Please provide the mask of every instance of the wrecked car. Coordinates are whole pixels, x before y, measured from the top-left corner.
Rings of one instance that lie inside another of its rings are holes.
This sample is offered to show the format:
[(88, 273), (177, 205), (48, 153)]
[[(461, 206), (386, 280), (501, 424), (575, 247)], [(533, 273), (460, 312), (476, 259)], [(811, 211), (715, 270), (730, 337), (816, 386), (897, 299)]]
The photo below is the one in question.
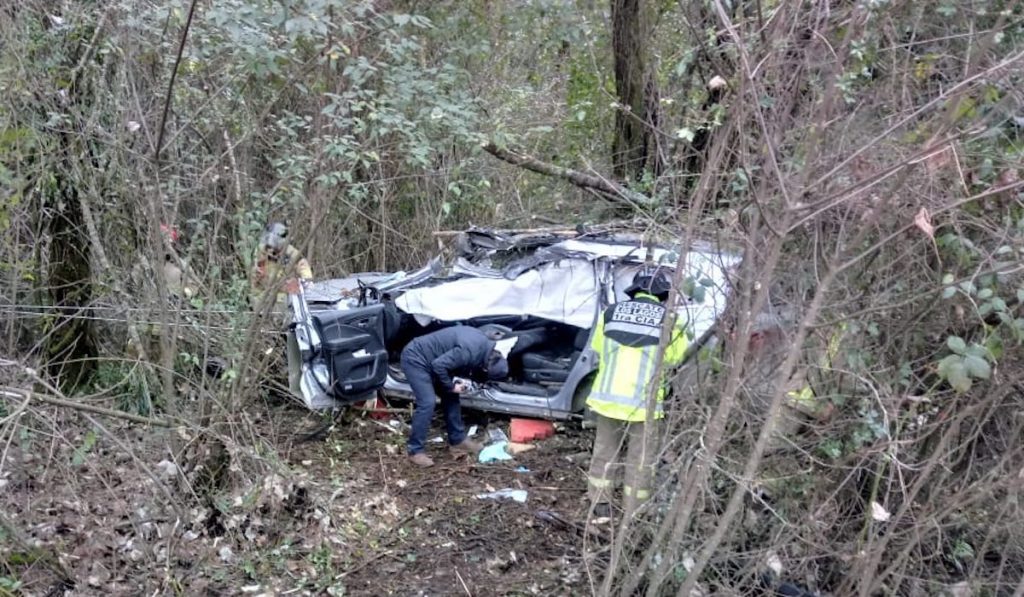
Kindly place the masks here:
[[(472, 228), (459, 236), (455, 260), (446, 265), (439, 256), (415, 272), (367, 273), (309, 284), (303, 291), (290, 297), (298, 354), (289, 359), (293, 394), (312, 410), (332, 409), (373, 397), (380, 390), (389, 398), (412, 398), (398, 361), (403, 347), (414, 338), (450, 325), (495, 326), (505, 334), (496, 347), (509, 359), (508, 379), (480, 384), (460, 398), (464, 406), (480, 410), (556, 420), (580, 416), (598, 365), (597, 355), (589, 348), (593, 324), (610, 303), (627, 298), (623, 292), (641, 266), (655, 262), (671, 271), (676, 265), (679, 247), (645, 245), (641, 236), (626, 234), (508, 234)], [(688, 248), (683, 288), (676, 310), (694, 339), (706, 334), (724, 311), (729, 294), (728, 273), (739, 261), (739, 256), (700, 242)]]

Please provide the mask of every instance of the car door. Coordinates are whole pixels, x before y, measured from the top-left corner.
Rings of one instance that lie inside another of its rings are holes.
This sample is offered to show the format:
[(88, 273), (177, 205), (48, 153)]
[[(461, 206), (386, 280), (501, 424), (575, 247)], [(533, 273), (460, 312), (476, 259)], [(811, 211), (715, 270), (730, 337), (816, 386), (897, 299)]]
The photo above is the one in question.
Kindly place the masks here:
[(384, 319), (384, 304), (374, 304), (369, 306), (342, 310), (328, 310), (311, 313), (311, 319), (319, 337), (321, 359), (329, 375), (328, 395), (337, 400), (345, 402), (363, 400), (383, 387), (387, 374), (387, 352), (384, 341), (383, 323)]
[(293, 324), (288, 357), (290, 383), (293, 392), (310, 408), (316, 410), (333, 407), (365, 399), (383, 387), (387, 374), (387, 353), (384, 340), (384, 305), (378, 304), (353, 308), (323, 308), (312, 311), (306, 301), (304, 291), (300, 289), (300, 293), (290, 296)]

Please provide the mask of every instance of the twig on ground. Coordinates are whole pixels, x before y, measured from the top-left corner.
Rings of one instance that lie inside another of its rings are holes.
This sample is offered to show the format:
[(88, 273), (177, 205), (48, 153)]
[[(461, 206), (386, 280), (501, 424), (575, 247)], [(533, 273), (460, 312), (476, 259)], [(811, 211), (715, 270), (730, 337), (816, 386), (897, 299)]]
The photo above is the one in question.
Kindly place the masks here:
[(382, 473), (382, 478), (384, 486), (385, 492), (386, 494), (388, 491), (388, 482), (386, 469), (384, 465), (383, 460), (382, 454), (379, 448), (377, 449), (380, 466)]
[(403, 435), (401, 431), (381, 422), (372, 419), (368, 421), (394, 434)]
[(461, 584), (466, 593), (470, 597), (472, 597), (472, 594), (462, 577), (457, 568), (456, 567), (455, 572), (456, 576)]

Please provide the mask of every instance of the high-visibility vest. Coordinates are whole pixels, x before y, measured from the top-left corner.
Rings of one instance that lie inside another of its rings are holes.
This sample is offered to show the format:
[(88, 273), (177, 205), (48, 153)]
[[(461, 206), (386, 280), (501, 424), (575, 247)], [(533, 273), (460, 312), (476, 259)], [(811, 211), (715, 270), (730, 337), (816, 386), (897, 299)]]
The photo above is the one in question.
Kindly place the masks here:
[[(656, 359), (662, 323), (668, 311), (655, 297), (641, 293), (633, 299), (617, 303), (609, 307), (598, 319), (591, 347), (600, 357), (599, 369), (586, 405), (598, 415), (629, 422), (644, 421), (646, 417), (646, 402), (657, 364)], [(688, 343), (684, 330), (677, 326), (664, 352), (664, 365), (662, 372), (683, 360)], [(658, 379), (659, 386), (656, 397), (655, 418), (662, 418), (664, 414), (662, 404), (666, 388)]]

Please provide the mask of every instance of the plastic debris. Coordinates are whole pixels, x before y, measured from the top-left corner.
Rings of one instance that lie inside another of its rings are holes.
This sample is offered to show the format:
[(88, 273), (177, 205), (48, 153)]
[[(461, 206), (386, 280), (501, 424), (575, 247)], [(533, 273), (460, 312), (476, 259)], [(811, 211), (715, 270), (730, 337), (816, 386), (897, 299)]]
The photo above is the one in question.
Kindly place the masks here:
[(506, 450), (507, 442), (502, 441), (490, 445), (484, 448), (479, 454), (478, 458), (480, 463), (488, 463), (501, 460), (511, 460), (512, 456), (508, 454)]
[(478, 426), (476, 425), (472, 425), (469, 429), (466, 436), (471, 438), (475, 436), (478, 430)]
[(520, 466), (515, 469), (515, 472), (520, 473), (529, 473), (530, 471), (527, 467), (523, 466)]
[(537, 446), (533, 444), (529, 444), (513, 442), (510, 442), (507, 449), (510, 454), (515, 455), (535, 449)]
[(436, 444), (443, 443), (444, 440), (442, 436), (437, 436), (428, 440), (429, 443), (434, 443)]
[(552, 422), (543, 420), (519, 418), (512, 418), (510, 425), (510, 433), (512, 441), (517, 442), (525, 442), (533, 440), (541, 440), (555, 435), (555, 428)]
[(508, 442), (509, 438), (500, 427), (488, 428), (487, 432), (488, 442)]
[(475, 499), (510, 499), (520, 503), (526, 503), (528, 494), (526, 490), (520, 489), (505, 488), (500, 490), (488, 493), (475, 495)]

